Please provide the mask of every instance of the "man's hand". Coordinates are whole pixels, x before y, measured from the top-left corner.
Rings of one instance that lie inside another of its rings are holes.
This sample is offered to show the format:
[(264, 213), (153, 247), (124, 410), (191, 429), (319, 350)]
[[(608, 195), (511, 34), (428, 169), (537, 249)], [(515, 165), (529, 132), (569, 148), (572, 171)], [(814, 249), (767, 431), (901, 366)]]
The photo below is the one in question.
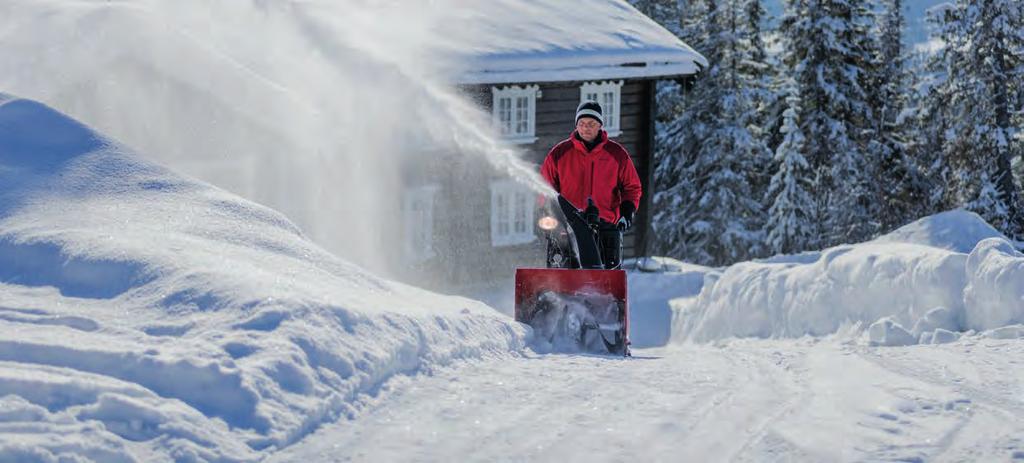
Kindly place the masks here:
[(636, 209), (631, 201), (623, 201), (620, 206), (620, 218), (618, 222), (618, 228), (622, 231), (628, 230), (632, 226), (634, 215)]
[(592, 198), (587, 198), (588, 205), (584, 212), (584, 216), (586, 221), (590, 224), (597, 224), (599, 221), (599, 210)]

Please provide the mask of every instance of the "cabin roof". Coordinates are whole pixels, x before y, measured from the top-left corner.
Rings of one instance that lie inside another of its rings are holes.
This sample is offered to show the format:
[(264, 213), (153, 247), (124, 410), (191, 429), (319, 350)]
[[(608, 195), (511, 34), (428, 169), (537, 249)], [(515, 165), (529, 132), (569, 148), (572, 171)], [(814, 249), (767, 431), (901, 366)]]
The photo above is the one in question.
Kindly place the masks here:
[(451, 61), (449, 80), (462, 84), (490, 84), (668, 77), (694, 74), (707, 65), (707, 60), (670, 32), (623, 0), (458, 0), (450, 21), (446, 21), (441, 47)]

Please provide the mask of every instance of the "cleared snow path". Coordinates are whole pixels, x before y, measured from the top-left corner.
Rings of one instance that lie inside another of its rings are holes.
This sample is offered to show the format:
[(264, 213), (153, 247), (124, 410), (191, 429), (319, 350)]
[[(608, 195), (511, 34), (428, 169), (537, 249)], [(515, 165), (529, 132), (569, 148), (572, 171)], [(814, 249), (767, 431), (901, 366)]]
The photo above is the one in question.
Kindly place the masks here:
[(686, 346), (638, 350), (634, 359), (562, 354), (497, 357), (460, 363), (418, 379), (396, 378), (387, 385), (377, 404), (354, 418), (324, 428), (293, 447), (273, 456), (270, 461), (766, 461), (942, 461), (946, 460), (1001, 461), (1024, 459), (1024, 425), (1016, 419), (1024, 415), (1024, 342), (975, 338), (948, 345), (878, 348), (827, 341), (733, 341), (712, 346)]

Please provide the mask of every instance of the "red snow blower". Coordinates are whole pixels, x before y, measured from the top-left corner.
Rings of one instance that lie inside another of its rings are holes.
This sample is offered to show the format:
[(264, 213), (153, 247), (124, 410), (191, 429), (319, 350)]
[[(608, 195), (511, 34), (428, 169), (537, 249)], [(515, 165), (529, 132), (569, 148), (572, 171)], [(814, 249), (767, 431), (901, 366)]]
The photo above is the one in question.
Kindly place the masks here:
[[(600, 223), (596, 206), (590, 200), (586, 210), (580, 210), (560, 195), (545, 207), (545, 213), (537, 223), (545, 235), (547, 243), (547, 268), (521, 268), (516, 270), (515, 293), (515, 319), (533, 327), (535, 344), (543, 350), (574, 350), (590, 352), (604, 352), (629, 356), (629, 322), (626, 272), (620, 269), (622, 227), (612, 228)], [(619, 233), (619, 240), (613, 240), (616, 246), (601, 246), (600, 235), (609, 233)]]

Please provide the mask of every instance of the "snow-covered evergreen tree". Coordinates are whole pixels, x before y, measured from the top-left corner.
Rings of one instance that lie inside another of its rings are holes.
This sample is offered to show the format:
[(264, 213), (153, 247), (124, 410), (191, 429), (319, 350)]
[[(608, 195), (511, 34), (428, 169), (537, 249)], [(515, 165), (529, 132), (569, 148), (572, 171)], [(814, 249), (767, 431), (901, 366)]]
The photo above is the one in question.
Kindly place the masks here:
[(774, 162), (775, 171), (766, 196), (766, 203), (770, 205), (765, 231), (768, 246), (773, 253), (793, 253), (806, 250), (813, 237), (819, 232), (815, 215), (816, 211), (816, 204), (810, 192), (814, 187), (811, 183), (810, 166), (802, 155), (805, 139), (798, 122), (800, 101), (794, 85), (789, 85), (790, 94), (787, 98), (788, 107), (784, 114), (784, 122), (782, 127), (783, 141), (775, 151)]
[(684, 24), (685, 18), (684, 13), (685, 5), (690, 0), (630, 0), (634, 7), (664, 27), (678, 36), (682, 37), (684, 33)]
[[(656, 93), (655, 141), (653, 150), (654, 172), (652, 223), (653, 240), (652, 245), (654, 252), (667, 255), (683, 256), (685, 247), (683, 240), (685, 233), (682, 214), (684, 200), (692, 196), (693, 186), (685, 177), (685, 155), (694, 149), (688, 145), (696, 138), (684, 136), (684, 129), (689, 128), (694, 115), (688, 111), (687, 102), (694, 98), (686, 96), (687, 89), (677, 81), (663, 81), (658, 83)], [(700, 50), (704, 34), (704, 25), (694, 19), (693, 14), (688, 14), (682, 3), (676, 0), (634, 0), (634, 6), (690, 44)], [(699, 10), (700, 5), (693, 5)]]
[(814, 196), (819, 199), (824, 232), (822, 245), (859, 241), (872, 237), (879, 228), (876, 220), (879, 193), (873, 179), (876, 167), (866, 153), (866, 138), (870, 136), (872, 111), (864, 87), (870, 77), (871, 55), (869, 28), (869, 12), (862, 0), (789, 0), (781, 29), (786, 39), (786, 71), (793, 76), (803, 102), (800, 118), (806, 141), (804, 155), (818, 179)]
[[(1020, 208), (1018, 188), (1011, 167), (1012, 159), (1023, 155), (1015, 113), (1021, 109), (1024, 74), (1024, 3), (1017, 0), (959, 0), (941, 11), (939, 36), (946, 44), (938, 59), (945, 78), (940, 92), (946, 98), (937, 102), (947, 114), (950, 125), (946, 131), (942, 155), (954, 170), (952, 187), (960, 204), (966, 204), (1007, 234), (1019, 238), (1024, 230), (1024, 217)], [(994, 185), (995, 197), (988, 195), (990, 184)]]
[(992, 225), (998, 229), (1006, 229), (1009, 225), (1004, 221), (1009, 217), (1006, 203), (1002, 200), (1001, 195), (996, 184), (989, 176), (988, 172), (983, 170), (978, 177), (978, 190), (975, 197), (966, 203), (966, 208), (977, 213), (987, 220)]
[(767, 13), (761, 0), (740, 0), (740, 16), (743, 23), (743, 32), (740, 38), (742, 46), (747, 52), (741, 67), (744, 79), (742, 91), (748, 95), (750, 100), (751, 116), (748, 121), (748, 127), (751, 133), (764, 147), (756, 152), (764, 154), (752, 160), (754, 171), (749, 174), (752, 191), (759, 197), (763, 197), (768, 187), (772, 174), (772, 151), (767, 143), (772, 135), (768, 132), (772, 115), (769, 110), (776, 98), (772, 86), (777, 74), (776, 69), (771, 63), (766, 48), (765, 36), (769, 22), (766, 18)]
[(910, 123), (905, 112), (910, 94), (909, 82), (910, 78), (906, 68), (907, 60), (903, 44), (903, 32), (905, 28), (904, 0), (884, 0), (876, 22), (878, 35), (875, 63), (869, 89), (874, 118), (871, 129), (872, 135), (867, 144), (867, 151), (877, 162), (877, 182), (881, 202), (878, 209), (878, 218), (883, 232), (891, 230), (927, 213), (927, 186), (920, 173), (919, 167), (909, 152), (909, 139)]
[(667, 252), (703, 264), (724, 264), (756, 256), (762, 252), (762, 209), (751, 186), (751, 176), (759, 172), (755, 165), (756, 159), (766, 159), (766, 150), (760, 139), (751, 130), (751, 120), (754, 113), (749, 74), (744, 72), (750, 56), (741, 2), (734, 0), (726, 2), (704, 1), (690, 12), (695, 21), (692, 27), (703, 33), (693, 41), (710, 62), (710, 67), (701, 74), (693, 90), (686, 94), (683, 113), (670, 127), (670, 133), (678, 142), (678, 150), (671, 152), (672, 159), (659, 166), (660, 172), (679, 177), (682, 181), (673, 185), (663, 184), (655, 224)]
[(982, 171), (978, 178), (978, 191), (975, 198), (967, 203), (967, 209), (975, 212), (997, 229), (1006, 229), (1011, 225), (1006, 221), (1010, 216), (1007, 209), (1007, 204), (1001, 197), (998, 186), (989, 177), (987, 171)]
[(752, 103), (755, 113), (753, 120), (756, 128), (764, 127), (764, 106), (769, 103), (772, 95), (769, 89), (773, 76), (772, 69), (769, 63), (764, 36), (766, 17), (766, 12), (761, 0), (740, 0), (740, 10), (737, 19), (741, 21), (742, 34), (737, 38), (741, 41), (740, 46), (747, 50), (744, 62), (740, 64), (742, 68), (746, 86), (745, 91), (751, 95)]

